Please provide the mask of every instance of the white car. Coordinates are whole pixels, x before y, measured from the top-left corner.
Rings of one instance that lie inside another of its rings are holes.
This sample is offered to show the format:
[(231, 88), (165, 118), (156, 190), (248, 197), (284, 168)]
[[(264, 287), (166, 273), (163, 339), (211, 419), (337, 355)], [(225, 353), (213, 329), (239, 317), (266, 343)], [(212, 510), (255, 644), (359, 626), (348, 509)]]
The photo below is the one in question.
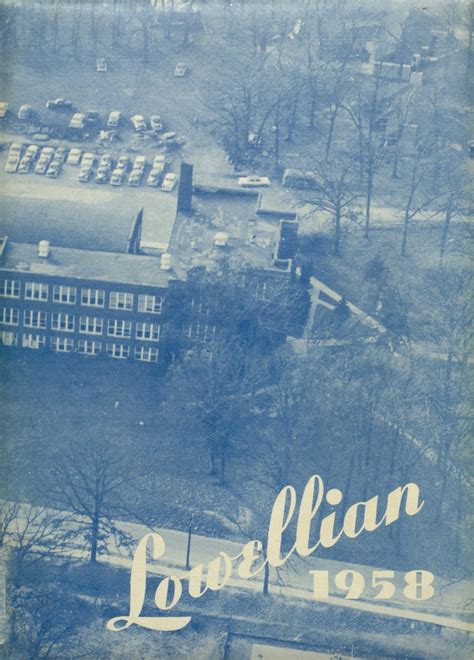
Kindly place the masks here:
[(143, 174), (143, 169), (133, 169), (129, 177), (128, 181), (128, 185), (131, 186), (140, 186), (142, 180)]
[(153, 161), (152, 168), (153, 169), (157, 168), (161, 166), (165, 167), (166, 158), (165, 154), (159, 154), (155, 156)]
[(165, 175), (161, 188), (164, 191), (169, 192), (173, 191), (173, 190), (177, 183), (178, 178), (176, 174), (172, 173), (169, 173)]
[(43, 157), (50, 159), (52, 159), (55, 153), (55, 151), (54, 147), (43, 147), (41, 151), (40, 158)]
[(131, 122), (133, 127), (135, 131), (144, 131), (147, 129), (147, 125), (145, 120), (143, 116), (141, 115), (135, 115), (131, 117)]
[(25, 156), (33, 160), (36, 158), (40, 151), (40, 147), (38, 145), (32, 144), (28, 146), (26, 151)]
[(271, 185), (270, 179), (264, 176), (248, 175), (249, 176), (239, 177), (238, 180), (238, 185), (242, 187), (267, 187)]
[(9, 105), (7, 102), (0, 102), (0, 118), (4, 118), (6, 115), (8, 111)]
[(23, 145), (19, 143), (12, 143), (9, 149), (9, 157), (13, 157), (15, 156), (20, 157), (21, 155)]
[(90, 152), (86, 152), (82, 157), (81, 164), (81, 168), (88, 168), (93, 166), (95, 162), (96, 158), (96, 155)]
[(24, 104), (20, 106), (18, 113), (18, 119), (22, 120), (26, 120), (30, 117), (32, 112), (32, 108), (29, 104)]
[(128, 171), (128, 170), (130, 166), (130, 160), (129, 156), (125, 155), (120, 155), (117, 162), (117, 166), (116, 169), (122, 169), (126, 171)]
[(112, 157), (110, 154), (106, 153), (107, 154), (104, 154), (100, 157), (99, 168), (111, 168), (112, 166)]
[(49, 167), (50, 162), (50, 158), (46, 156), (40, 156), (40, 157), (35, 167), (35, 173), (39, 175), (45, 175)]
[(123, 183), (126, 175), (126, 171), (124, 169), (116, 168), (112, 173), (111, 179), (110, 180), (110, 184), (114, 186), (121, 186)]
[(24, 155), (19, 164), (18, 170), (18, 173), (26, 174), (30, 172), (32, 165), (32, 160), (28, 158)]
[(157, 131), (161, 131), (163, 128), (163, 123), (160, 116), (156, 114), (152, 114), (150, 118), (150, 125), (153, 130)]
[(146, 182), (147, 186), (154, 187), (158, 187), (159, 184), (163, 173), (163, 169), (152, 169), (148, 177)]
[(147, 161), (146, 157), (144, 156), (137, 156), (134, 161), (133, 165), (133, 169), (143, 169), (146, 167)]
[(186, 75), (187, 71), (187, 65), (184, 63), (177, 63), (175, 69), (174, 75), (177, 77), (183, 77)]
[(71, 119), (69, 124), (69, 128), (76, 129), (83, 129), (85, 125), (85, 119), (86, 117), (84, 113), (75, 113)]
[(107, 127), (112, 128), (116, 128), (120, 125), (121, 117), (122, 115), (120, 111), (111, 111), (109, 115), (107, 122)]
[(71, 148), (69, 152), (69, 154), (67, 158), (67, 163), (70, 165), (76, 166), (80, 164), (82, 152), (81, 149), (77, 148)]
[(92, 176), (93, 172), (92, 166), (83, 166), (85, 167), (81, 167), (78, 177), (79, 182), (88, 182)]
[(10, 173), (15, 173), (18, 169), (18, 167), (20, 163), (20, 157), (18, 156), (10, 156), (7, 161), (5, 167), (5, 172)]

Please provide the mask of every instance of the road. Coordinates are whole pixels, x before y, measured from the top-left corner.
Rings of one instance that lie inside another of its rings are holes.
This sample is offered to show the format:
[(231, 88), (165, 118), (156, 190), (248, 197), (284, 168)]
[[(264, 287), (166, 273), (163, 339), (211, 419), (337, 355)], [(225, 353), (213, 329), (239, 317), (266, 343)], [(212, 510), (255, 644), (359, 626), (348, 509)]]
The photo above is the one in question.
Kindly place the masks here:
[[(404, 582), (403, 573), (395, 571), (394, 583), (397, 589), (389, 604), (383, 604), (374, 598), (374, 590), (369, 586), (365, 588), (363, 600), (346, 600), (335, 587), (330, 588), (329, 597), (323, 601), (330, 605), (386, 616), (426, 623), (468, 632), (474, 632), (474, 624), (466, 619), (472, 614), (465, 608), (474, 588), (474, 580), (466, 580), (452, 584), (440, 577), (434, 577), (435, 597), (426, 601), (407, 601), (401, 592)], [(371, 585), (372, 575), (373, 567), (357, 564), (309, 557), (305, 559), (295, 558), (281, 570), (279, 575), (272, 569), (270, 577), (270, 593), (287, 597), (314, 601), (312, 579), (309, 570), (323, 570), (334, 576), (338, 571), (348, 569), (360, 572), (364, 577), (366, 585)], [(151, 530), (143, 524), (117, 521), (117, 526), (138, 542), (144, 535), (152, 531), (161, 535), (165, 542), (166, 548), (163, 558), (148, 567), (149, 572), (159, 575), (172, 575), (185, 579), (188, 573), (185, 569), (188, 534), (182, 531), (158, 528)], [(242, 543), (194, 534), (191, 536), (190, 565), (207, 564), (218, 556), (218, 552), (224, 552), (231, 557), (240, 554)], [(130, 570), (131, 558), (129, 551), (117, 547), (111, 539), (108, 544), (108, 554), (99, 558), (101, 562)], [(249, 589), (255, 591), (262, 591), (262, 578), (248, 580), (239, 578), (234, 572), (224, 588)], [(88, 559), (87, 544), (78, 540), (74, 546), (68, 545), (65, 555), (84, 561)], [(22, 504), (20, 512), (13, 526), (17, 525), (20, 531), (24, 531), (25, 510), (29, 505)], [(76, 522), (69, 521), (65, 525), (80, 526), (80, 520), (76, 518)], [(60, 514), (52, 510), (47, 510), (49, 514)]]

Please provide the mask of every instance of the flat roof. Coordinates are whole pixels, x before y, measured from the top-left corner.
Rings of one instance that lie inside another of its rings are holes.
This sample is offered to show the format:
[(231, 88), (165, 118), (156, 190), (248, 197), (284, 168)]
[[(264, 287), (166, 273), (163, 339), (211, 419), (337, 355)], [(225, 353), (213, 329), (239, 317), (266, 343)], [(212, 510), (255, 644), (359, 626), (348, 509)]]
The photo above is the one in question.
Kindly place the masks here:
[(0, 269), (53, 277), (74, 278), (135, 285), (142, 285), (156, 287), (166, 287), (171, 279), (179, 279), (180, 275), (174, 267), (168, 271), (160, 269), (160, 258), (149, 256), (76, 249), (50, 246), (49, 256), (45, 258), (38, 256), (38, 246), (34, 244), (10, 242), (8, 241), (0, 263)]
[[(172, 255), (176, 254), (187, 268), (200, 265), (212, 267), (215, 262), (224, 257), (230, 258), (235, 265), (276, 272), (288, 272), (290, 264), (275, 263), (280, 220), (297, 220), (297, 215), (294, 211), (269, 208), (264, 203), (264, 197), (237, 194), (239, 191), (230, 193), (222, 190), (206, 191), (201, 190), (193, 195), (193, 213), (178, 214), (175, 230), (169, 251)], [(217, 234), (225, 235), (226, 240), (224, 245), (215, 245), (215, 238)]]
[(175, 194), (155, 191), (156, 198), (152, 201), (149, 195), (144, 201), (143, 207), (144, 209), (142, 231), (140, 246), (142, 250), (152, 250), (167, 251), (170, 243), (176, 217), (177, 213), (177, 198)]

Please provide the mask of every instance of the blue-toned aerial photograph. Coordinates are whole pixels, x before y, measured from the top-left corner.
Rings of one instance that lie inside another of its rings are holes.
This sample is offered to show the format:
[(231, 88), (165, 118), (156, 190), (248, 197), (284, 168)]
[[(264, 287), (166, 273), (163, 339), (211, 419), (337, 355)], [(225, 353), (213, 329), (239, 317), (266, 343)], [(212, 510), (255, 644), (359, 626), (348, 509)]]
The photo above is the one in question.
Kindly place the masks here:
[(6, 660), (363, 660), (466, 660), (474, 654), (473, 473), (473, 312), (474, 4), (463, 0), (0, 0), (1, 65), (0, 69), (0, 656)]

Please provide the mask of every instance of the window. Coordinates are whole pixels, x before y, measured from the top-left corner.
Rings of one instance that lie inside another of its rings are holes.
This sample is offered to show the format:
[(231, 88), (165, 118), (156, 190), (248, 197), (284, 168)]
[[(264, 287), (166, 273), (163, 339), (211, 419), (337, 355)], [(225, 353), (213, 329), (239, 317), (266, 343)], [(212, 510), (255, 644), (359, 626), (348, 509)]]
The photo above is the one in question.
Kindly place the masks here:
[(7, 297), (16, 298), (20, 298), (20, 282), (15, 280), (0, 280), (0, 296)]
[(25, 286), (25, 299), (32, 300), (48, 301), (48, 290), (49, 288), (47, 284), (38, 283), (32, 282), (27, 282)]
[(96, 355), (101, 352), (102, 345), (99, 341), (80, 339), (78, 342), (78, 352), (85, 355)]
[(100, 307), (104, 307), (105, 299), (105, 291), (96, 289), (82, 288), (81, 293), (81, 306)]
[(103, 331), (103, 319), (95, 317), (85, 316), (81, 316), (79, 320), (79, 332), (82, 333), (101, 335)]
[(45, 337), (41, 335), (23, 334), (22, 337), (22, 347), (25, 348), (35, 349), (39, 349), (44, 347), (46, 342)]
[(31, 310), (25, 310), (24, 315), (24, 325), (27, 327), (40, 328), (45, 329), (46, 327), (47, 316), (46, 312), (43, 312)]
[(70, 352), (74, 349), (74, 344), (73, 340), (69, 338), (57, 337), (51, 337), (51, 349), (56, 352)]
[(198, 299), (193, 298), (191, 302), (191, 308), (192, 312), (196, 313), (209, 315), (210, 311), (208, 302), (204, 302), (201, 295)]
[(134, 356), (136, 360), (147, 362), (157, 362), (158, 358), (158, 349), (149, 347), (137, 347), (134, 352)]
[(215, 335), (216, 330), (216, 326), (205, 323), (196, 322), (189, 325), (187, 336), (191, 339), (199, 341), (208, 341), (213, 339)]
[(76, 304), (76, 295), (77, 291), (75, 287), (56, 285), (53, 288), (53, 302), (59, 303), (70, 304)]
[(117, 292), (113, 292), (113, 290), (110, 294), (110, 298), (109, 305), (110, 309), (128, 310), (128, 311), (132, 310), (133, 306), (133, 293)]
[(75, 328), (75, 317), (72, 315), (60, 313), (53, 313), (51, 316), (51, 328), (55, 330), (59, 330), (67, 332), (73, 332)]
[(138, 312), (158, 314), (162, 311), (163, 298), (152, 295), (140, 294), (138, 297)]
[(256, 282), (255, 296), (257, 300), (266, 301), (270, 300), (269, 292), (270, 294), (270, 288), (267, 282), (263, 281)]
[(19, 325), (19, 310), (14, 308), (3, 308), (2, 310), (1, 323), (8, 325)]
[(16, 333), (10, 332), (0, 332), (0, 339), (4, 346), (17, 346), (18, 342), (18, 336)]
[(130, 338), (132, 325), (131, 322), (122, 320), (108, 320), (107, 335), (124, 338)]
[(144, 340), (149, 341), (159, 341), (160, 327), (158, 324), (148, 323), (142, 323), (138, 322), (136, 325), (136, 339)]
[(127, 359), (130, 353), (130, 349), (128, 345), (118, 344), (106, 344), (106, 350), (107, 354), (111, 357), (121, 359)]

